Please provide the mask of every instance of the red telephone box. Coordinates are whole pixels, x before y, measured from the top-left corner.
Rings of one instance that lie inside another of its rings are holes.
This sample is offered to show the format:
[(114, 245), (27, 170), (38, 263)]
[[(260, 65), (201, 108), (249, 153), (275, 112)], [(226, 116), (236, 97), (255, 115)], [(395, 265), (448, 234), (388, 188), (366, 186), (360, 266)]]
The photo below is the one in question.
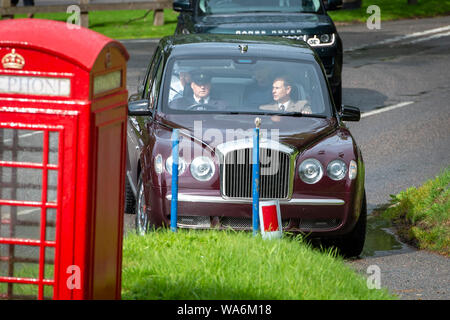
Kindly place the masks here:
[(127, 104), (128, 94), (126, 88), (126, 63), (129, 57), (125, 48), (118, 42), (84, 28), (74, 29), (62, 22), (34, 19), (0, 20), (0, 298), (69, 299), (120, 299), (121, 277), (125, 164)]

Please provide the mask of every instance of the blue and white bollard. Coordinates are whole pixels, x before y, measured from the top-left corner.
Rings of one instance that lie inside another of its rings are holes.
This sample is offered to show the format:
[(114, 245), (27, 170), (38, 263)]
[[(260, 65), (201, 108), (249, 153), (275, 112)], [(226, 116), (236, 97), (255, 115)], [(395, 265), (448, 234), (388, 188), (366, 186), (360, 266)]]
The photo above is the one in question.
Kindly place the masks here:
[(179, 130), (174, 128), (172, 135), (172, 160), (173, 158), (172, 167), (172, 181), (171, 192), (172, 196), (171, 201), (171, 232), (177, 232), (177, 220), (178, 198), (178, 174), (179, 152)]
[(260, 174), (259, 151), (259, 130), (261, 122), (261, 118), (256, 118), (255, 121), (256, 128), (254, 129), (253, 138), (253, 145), (252, 168), (252, 188), (253, 202), (252, 213), (253, 235), (256, 236), (259, 228), (259, 210), (260, 178)]

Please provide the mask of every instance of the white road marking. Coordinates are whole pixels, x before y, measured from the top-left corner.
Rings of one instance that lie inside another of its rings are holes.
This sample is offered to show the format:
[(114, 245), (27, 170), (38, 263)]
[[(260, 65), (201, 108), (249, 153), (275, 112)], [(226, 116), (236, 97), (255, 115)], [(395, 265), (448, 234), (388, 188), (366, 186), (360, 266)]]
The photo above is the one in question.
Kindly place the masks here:
[(404, 102), (400, 103), (390, 106), (375, 110), (369, 111), (370, 112), (365, 112), (361, 114), (361, 118), (363, 118), (371, 116), (385, 112), (397, 109), (414, 103), (414, 101), (406, 101), (408, 102)]
[(410, 34), (409, 34), (402, 36), (396, 37), (389, 39), (384, 40), (377, 43), (381, 45), (390, 43), (397, 42), (413, 38), (424, 36), (431, 34), (438, 33), (450, 30), (450, 25), (447, 26), (433, 29), (432, 29), (421, 32), (417, 32)]
[(448, 33), (442, 33), (436, 34), (425, 38), (421, 38), (410, 42), (408, 43), (413, 44), (421, 42), (430, 40), (435, 39), (441, 38), (446, 36), (450, 36), (450, 32), (446, 32)]
[[(450, 30), (450, 25), (442, 27), (426, 30), (421, 32), (417, 32), (391, 38), (377, 42), (349, 48), (344, 50), (346, 52), (350, 52), (352, 51), (364, 49), (364, 48), (377, 46), (399, 42), (413, 38), (416, 38), (429, 35), (432, 34), (444, 32)], [(410, 42), (413, 43), (415, 42)]]

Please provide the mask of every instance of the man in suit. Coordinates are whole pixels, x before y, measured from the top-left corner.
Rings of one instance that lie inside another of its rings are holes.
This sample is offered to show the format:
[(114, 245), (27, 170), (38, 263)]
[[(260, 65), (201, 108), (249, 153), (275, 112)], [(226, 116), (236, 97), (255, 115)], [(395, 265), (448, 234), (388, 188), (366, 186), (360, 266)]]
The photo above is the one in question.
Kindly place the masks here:
[(261, 110), (276, 111), (281, 112), (297, 112), (305, 114), (311, 114), (312, 112), (307, 100), (302, 100), (294, 101), (291, 97), (292, 89), (292, 85), (290, 81), (287, 77), (283, 76), (279, 76), (274, 79), (272, 86), (272, 96), (275, 103), (271, 104), (260, 105), (259, 108)]
[(225, 109), (226, 105), (224, 101), (212, 99), (210, 96), (211, 86), (211, 76), (204, 72), (198, 72), (192, 73), (191, 80), (192, 78), (191, 86), (193, 93), (192, 95), (182, 97), (174, 100), (170, 103), (170, 107), (175, 109), (194, 110), (222, 109)]

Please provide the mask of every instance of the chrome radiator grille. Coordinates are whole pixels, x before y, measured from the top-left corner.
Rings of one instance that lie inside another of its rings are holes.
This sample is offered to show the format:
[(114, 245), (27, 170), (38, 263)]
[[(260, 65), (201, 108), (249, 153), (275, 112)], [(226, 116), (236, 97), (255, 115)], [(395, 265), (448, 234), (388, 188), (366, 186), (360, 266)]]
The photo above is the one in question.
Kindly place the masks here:
[[(260, 199), (283, 199), (288, 198), (289, 194), (290, 176), (290, 155), (273, 149), (261, 148), (260, 151)], [(252, 198), (252, 148), (232, 150), (224, 156), (224, 161), (221, 165), (222, 182), (221, 186), (223, 195), (230, 198)]]

